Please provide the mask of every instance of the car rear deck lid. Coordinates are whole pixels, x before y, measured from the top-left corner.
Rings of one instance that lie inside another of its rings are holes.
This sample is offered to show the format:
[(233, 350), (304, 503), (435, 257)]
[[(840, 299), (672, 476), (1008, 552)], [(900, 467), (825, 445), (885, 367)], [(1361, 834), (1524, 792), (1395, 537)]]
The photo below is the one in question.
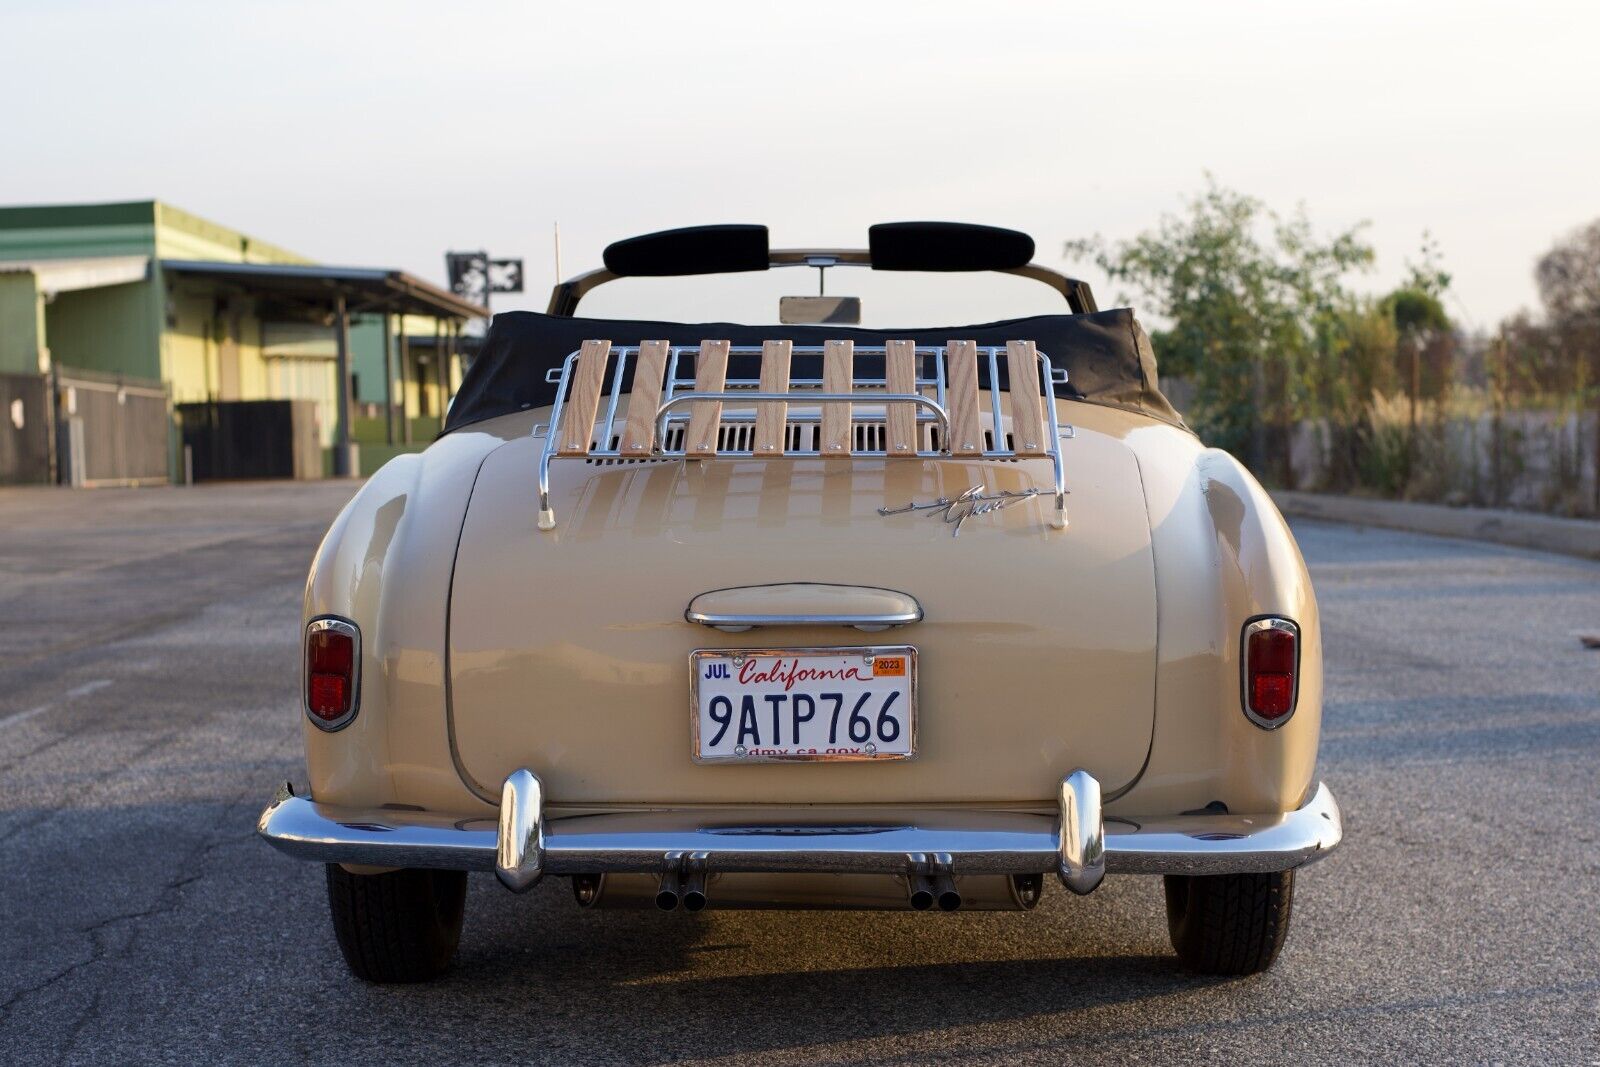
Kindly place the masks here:
[(873, 587), (816, 583), (781, 583), (720, 589), (702, 593), (693, 598), (684, 613), (687, 621), (729, 632), (738, 632), (761, 626), (849, 626), (869, 633), (920, 621), (924, 615), (917, 599), (903, 592)]

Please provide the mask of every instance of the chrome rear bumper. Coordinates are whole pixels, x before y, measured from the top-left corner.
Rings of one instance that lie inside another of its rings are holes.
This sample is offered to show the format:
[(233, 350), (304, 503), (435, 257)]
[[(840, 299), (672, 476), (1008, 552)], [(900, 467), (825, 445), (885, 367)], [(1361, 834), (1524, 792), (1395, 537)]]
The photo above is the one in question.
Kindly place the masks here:
[(505, 782), (499, 818), (457, 817), (410, 810), (336, 808), (294, 795), (287, 782), (261, 814), (257, 830), (271, 845), (296, 858), (370, 866), (494, 870), (507, 886), (521, 892), (545, 874), (774, 872), (875, 873), (899, 875), (1055, 874), (1075, 893), (1091, 892), (1107, 871), (1146, 874), (1218, 874), (1285, 870), (1320, 859), (1341, 842), (1340, 808), (1322, 783), (1296, 812), (1268, 815), (1199, 814), (1140, 820), (1102, 816), (1098, 782), (1081, 769), (1062, 780), (1056, 816), (1007, 811), (895, 808), (864, 821), (856, 810), (831, 822), (827, 807), (792, 810), (713, 809), (625, 812), (547, 818), (541, 782), (530, 771), (518, 770)]

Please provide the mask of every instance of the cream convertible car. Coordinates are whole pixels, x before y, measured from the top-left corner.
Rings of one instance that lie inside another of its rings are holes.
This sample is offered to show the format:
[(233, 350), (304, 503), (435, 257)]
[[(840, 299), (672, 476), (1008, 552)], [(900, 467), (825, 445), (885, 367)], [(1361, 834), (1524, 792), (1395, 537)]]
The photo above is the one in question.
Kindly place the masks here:
[[(582, 906), (1031, 910), (1054, 877), (1077, 895), (1094, 891), (1106, 873), (1163, 875), (1171, 939), (1181, 960), (1203, 972), (1238, 974), (1270, 967), (1288, 931), (1295, 868), (1326, 855), (1342, 838), (1336, 801), (1315, 776), (1323, 678), (1317, 604), (1295, 540), (1267, 495), (1232, 457), (1199, 443), (1159, 391), (1151, 347), (1130, 310), (1097, 311), (1087, 286), (1031, 263), (1033, 241), (1016, 232), (946, 222), (874, 226), (868, 250), (770, 250), (763, 226), (704, 227), (638, 237), (607, 248), (604, 267), (558, 286), (547, 314), (500, 314), (433, 445), (381, 468), (342, 512), (320, 547), (305, 590), (303, 705), (309, 796), (285, 786), (260, 817), (259, 833), (284, 853), (325, 864), (334, 929), (351, 970), (373, 981), (423, 980), (447, 967), (460, 937), (467, 871), (491, 871), (516, 892), (559, 875)], [(1072, 312), (960, 327), (863, 330), (851, 299), (786, 297), (782, 319), (823, 325), (686, 324), (574, 318), (584, 293), (614, 278), (855, 265), (878, 270), (1011, 272), (1058, 289)]]

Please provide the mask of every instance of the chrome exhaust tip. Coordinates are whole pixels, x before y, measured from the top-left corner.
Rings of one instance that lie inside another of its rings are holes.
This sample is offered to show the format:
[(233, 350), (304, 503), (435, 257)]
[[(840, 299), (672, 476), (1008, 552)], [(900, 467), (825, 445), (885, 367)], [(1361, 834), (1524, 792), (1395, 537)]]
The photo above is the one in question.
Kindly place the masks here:
[(663, 911), (674, 911), (680, 903), (680, 875), (675, 869), (663, 875), (655, 898), (656, 906)]
[(962, 896), (956, 888), (952, 879), (948, 874), (940, 874), (934, 879), (933, 886), (938, 906), (940, 910), (948, 912), (958, 910), (962, 903)]
[(684, 880), (681, 897), (681, 903), (685, 910), (692, 913), (702, 911), (706, 906), (707, 902), (705, 876), (703, 871), (696, 870), (690, 872)]
[(908, 880), (908, 900), (911, 908), (918, 911), (925, 911), (931, 908), (935, 899), (935, 895), (931, 881), (926, 876), (916, 875), (911, 875)]

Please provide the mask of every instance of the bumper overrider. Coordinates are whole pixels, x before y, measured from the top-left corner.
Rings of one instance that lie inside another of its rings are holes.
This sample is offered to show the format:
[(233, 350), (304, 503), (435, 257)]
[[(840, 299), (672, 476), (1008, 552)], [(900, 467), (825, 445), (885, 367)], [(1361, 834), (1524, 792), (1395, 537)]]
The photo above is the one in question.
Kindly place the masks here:
[(780, 811), (736, 808), (615, 812), (554, 817), (547, 814), (543, 785), (531, 771), (519, 768), (504, 782), (498, 820), (408, 810), (339, 808), (296, 796), (286, 782), (260, 816), (257, 832), (275, 847), (292, 856), (320, 862), (395, 868), (492, 869), (506, 886), (520, 893), (550, 875), (645, 874), (700, 879), (715, 873), (804, 873), (883, 874), (910, 877), (1056, 874), (1067, 888), (1080, 895), (1092, 892), (1106, 873), (1203, 875), (1280, 871), (1312, 862), (1330, 853), (1342, 839), (1341, 813), (1329, 789), (1320, 782), (1304, 805), (1289, 813), (1261, 815), (1199, 813), (1151, 819), (1103, 816), (1099, 783), (1083, 769), (1067, 775), (1060, 784), (1055, 815), (1000, 810), (893, 808), (863, 819), (859, 807), (832, 820), (824, 806)]

